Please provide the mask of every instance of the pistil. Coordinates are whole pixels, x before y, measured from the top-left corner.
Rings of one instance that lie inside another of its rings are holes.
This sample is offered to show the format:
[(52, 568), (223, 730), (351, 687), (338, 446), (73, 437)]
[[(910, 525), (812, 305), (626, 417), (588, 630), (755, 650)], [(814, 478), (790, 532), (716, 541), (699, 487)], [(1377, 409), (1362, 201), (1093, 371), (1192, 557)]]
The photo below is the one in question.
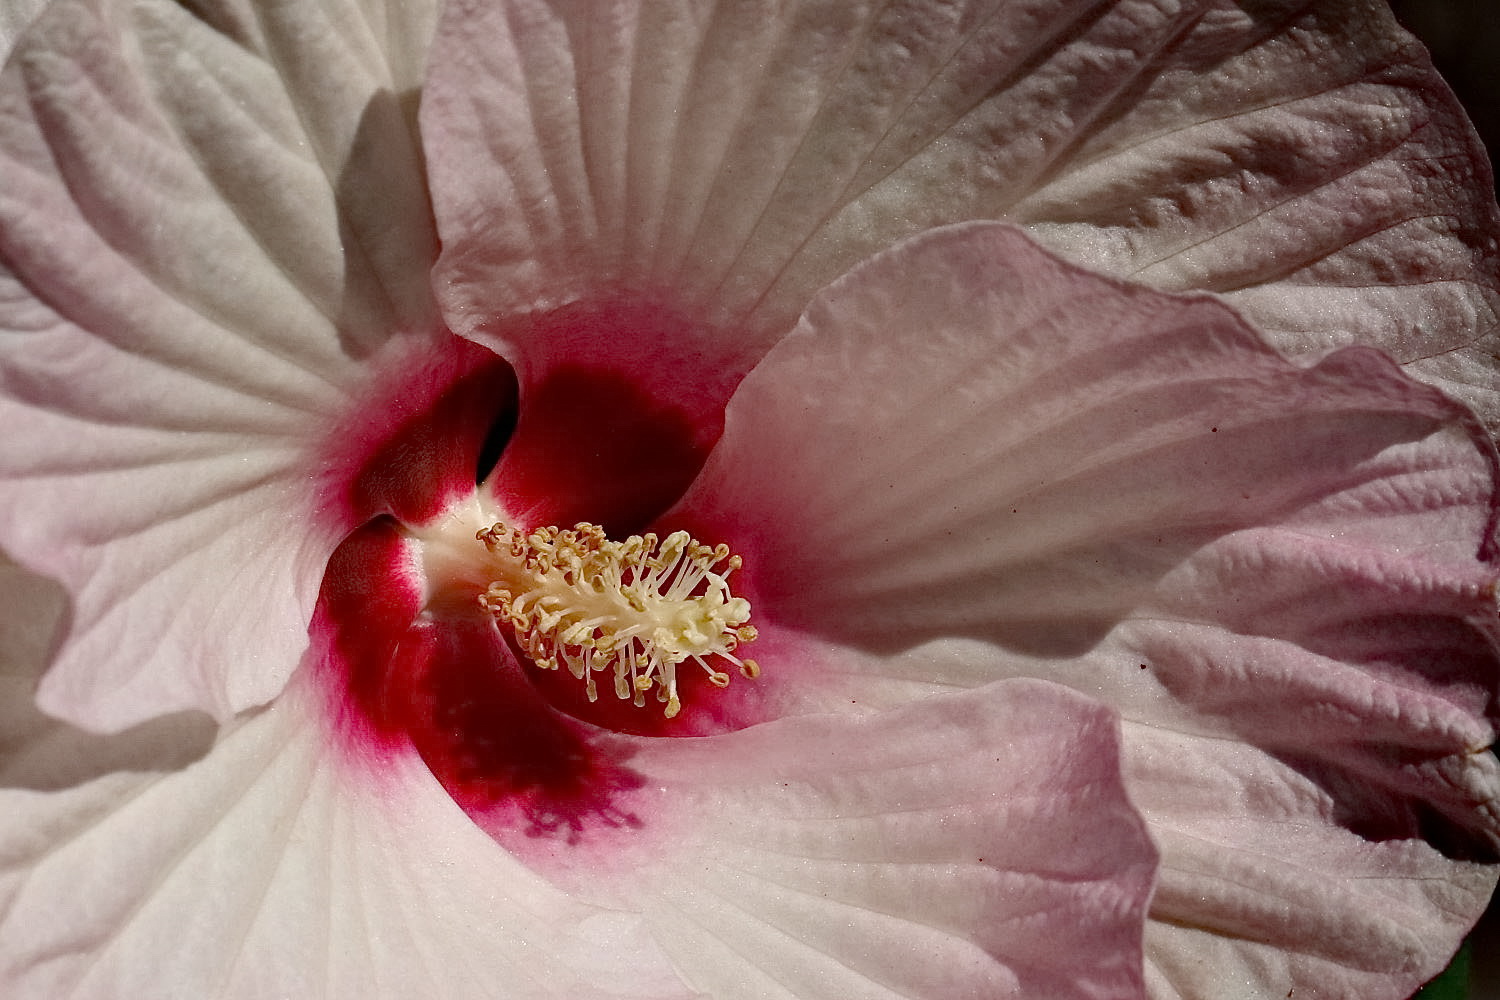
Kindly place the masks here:
[(499, 521), (476, 534), (489, 553), (493, 579), (478, 601), (496, 620), (512, 629), (518, 645), (542, 670), (566, 669), (583, 683), (590, 702), (598, 699), (595, 674), (612, 673), (614, 695), (643, 708), (651, 691), (669, 719), (682, 710), (676, 667), (691, 660), (716, 687), (727, 687), (731, 679), (723, 664), (752, 679), (760, 674), (755, 660), (736, 656), (734, 650), (756, 638), (749, 601), (732, 593), (727, 578), (743, 564), (725, 545), (707, 546), (680, 530), (660, 539), (654, 532), (612, 541), (598, 525), (582, 522), (569, 529), (543, 527), (527, 532)]

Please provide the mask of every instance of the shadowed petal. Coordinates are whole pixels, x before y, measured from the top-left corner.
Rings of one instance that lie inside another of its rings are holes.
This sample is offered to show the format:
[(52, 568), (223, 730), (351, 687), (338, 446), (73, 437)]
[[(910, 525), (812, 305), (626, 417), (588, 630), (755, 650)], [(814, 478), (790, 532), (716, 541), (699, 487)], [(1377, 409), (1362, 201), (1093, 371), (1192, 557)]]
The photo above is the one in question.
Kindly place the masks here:
[(211, 744), (216, 727), (202, 713), (179, 713), (153, 718), (106, 742), (37, 710), (33, 700), (38, 677), (42, 674), (66, 603), (62, 588), (11, 563), (0, 553), (0, 606), (5, 609), (4, 629), (0, 631), (0, 787), (45, 790), (65, 788), (113, 771), (185, 765), (203, 754)]

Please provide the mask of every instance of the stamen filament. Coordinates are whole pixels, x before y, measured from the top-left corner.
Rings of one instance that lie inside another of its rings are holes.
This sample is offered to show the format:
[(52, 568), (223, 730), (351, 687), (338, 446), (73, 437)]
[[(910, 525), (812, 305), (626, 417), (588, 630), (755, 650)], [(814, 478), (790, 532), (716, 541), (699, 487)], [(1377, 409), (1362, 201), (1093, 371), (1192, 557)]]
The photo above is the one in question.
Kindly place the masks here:
[(598, 697), (593, 674), (613, 670), (615, 696), (642, 708), (645, 693), (654, 689), (668, 719), (681, 709), (676, 667), (687, 659), (696, 663), (715, 687), (728, 687), (731, 675), (714, 665), (714, 657), (734, 665), (746, 679), (760, 676), (755, 660), (738, 658), (732, 651), (756, 638), (748, 601), (731, 593), (728, 577), (743, 564), (725, 545), (707, 546), (680, 530), (660, 539), (652, 532), (613, 542), (599, 526), (582, 521), (570, 530), (546, 526), (529, 532), (498, 522), (475, 535), (489, 550), (495, 578), (478, 600), (483, 608), (514, 631), (517, 643), (541, 669), (556, 670), (563, 663), (574, 677), (583, 680), (590, 702)]

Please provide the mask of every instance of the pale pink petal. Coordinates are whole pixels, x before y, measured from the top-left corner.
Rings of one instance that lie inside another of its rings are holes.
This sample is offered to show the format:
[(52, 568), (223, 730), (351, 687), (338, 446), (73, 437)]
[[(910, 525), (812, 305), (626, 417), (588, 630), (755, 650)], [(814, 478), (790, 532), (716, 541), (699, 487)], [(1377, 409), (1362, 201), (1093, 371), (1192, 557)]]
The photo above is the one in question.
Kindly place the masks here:
[(1500, 290), (1491, 235), (1497, 222), (1483, 151), (1422, 51), (1374, 0), (1262, 3), (1051, 0), (721, 2), (717, 1), (462, 0), (447, 6), (423, 117), (444, 244), (439, 289), (454, 328), (473, 334), (498, 318), (619, 293), (671, 301), (751, 342), (765, 343), (788, 328), (815, 290), (866, 256), (925, 227), (983, 217), (1025, 222), (1050, 246), (1102, 270), (1169, 288), (1223, 291), (1289, 350), (1316, 352), (1351, 342), (1377, 343), (1500, 419), (1486, 361)]
[[(1173, 297), (1082, 272), (1049, 256), (1012, 228), (979, 223), (927, 234), (879, 257), (830, 288), (740, 387), (728, 410), (725, 435), (673, 521), (714, 526), (745, 559), (744, 587), (762, 618), (763, 683), (792, 705), (801, 689), (814, 706), (851, 698), (870, 708), (999, 677), (1046, 676), (1116, 705), (1126, 720), (1127, 778), (1163, 851), (1164, 883), (1176, 887), (1149, 930), (1157, 996), (1194, 995), (1194, 955), (1224, 955), (1253, 996), (1317, 989), (1349, 999), (1403, 998), (1440, 968), (1482, 906), (1493, 876), (1469, 860), (1491, 858), (1500, 839), (1500, 775), (1490, 754), (1495, 669), (1494, 454), (1459, 407), (1403, 376), (1376, 352), (1350, 348), (1304, 370), (1279, 358), (1229, 309), (1206, 297)], [(1302, 907), (1282, 866), (1252, 859), (1275, 852), (1288, 823), (1297, 828), (1288, 855), (1330, 893), (1323, 907)], [(1218, 773), (1254, 794), (1194, 795), (1200, 777)], [(1271, 901), (1241, 920), (1247, 893)], [(1233, 769), (1215, 754), (1244, 747)], [(1392, 919), (1371, 918), (1390, 899)]]
[(20, 34), (46, 4), (48, 0), (5, 0), (0, 6), (0, 63), (2, 63)]
[[(639, 918), (586, 905), (543, 881), (498, 847), (460, 811), (412, 752), (358, 765), (339, 759), (299, 683), (272, 706), (229, 727), (206, 758), (180, 770), (112, 774), (60, 791), (0, 790), (0, 807), (9, 820), (0, 830), (0, 990), (15, 1000), (161, 998), (364, 997), (372, 1000), (503, 995), (517, 1000), (635, 998), (642, 1000), (692, 1000)], [(118, 749), (123, 735), (85, 745), (95, 757)]]
[(660, 939), (691, 983), (720, 998), (997, 1000), (1002, 997), (1119, 998), (1142, 995), (1139, 960), (1140, 925), (1151, 890), (1155, 854), (1118, 781), (1115, 720), (1104, 708), (1054, 685), (1013, 682), (866, 716), (804, 716), (707, 739), (653, 741), (632, 760), (667, 812), (668, 847), (640, 877), (659, 897), (642, 902)]
[(309, 451), (349, 401), (369, 360), (394, 334), (435, 330), (425, 275), (435, 250), (417, 152), (399, 94), (414, 86), (424, 5), (399, 16), (347, 2), (215, 6), (203, 21), (175, 3), (66, 0), (46, 12), (11, 59), (0, 87), (0, 133), (6, 182), (0, 193), (0, 421), (6, 429), (0, 532), (13, 556), (69, 585), (73, 599), (69, 635), (40, 695), (47, 709), (93, 728), (120, 728), (157, 712), (197, 706), (222, 717), (273, 696), (298, 661), (324, 563), (338, 533), (305, 517), (316, 504)]
[(681, 509), (695, 524), (724, 526), (750, 565), (755, 593), (769, 620), (865, 643), (907, 645), (939, 635), (973, 635), (1020, 648), (1080, 651), (1146, 596), (1162, 574), (1206, 543), (1231, 530), (1276, 522), (1333, 493), (1388, 493), (1433, 541), (1461, 540), (1473, 554), (1485, 526), (1490, 468), (1472, 448), (1455, 405), (1403, 376), (1374, 351), (1352, 350), (1304, 371), (1283, 360), (1229, 309), (1209, 297), (1180, 298), (1090, 275), (1043, 252), (1017, 229), (982, 222), (928, 234), (873, 260), (820, 295), (799, 327), (743, 382), (727, 411), (725, 435)]

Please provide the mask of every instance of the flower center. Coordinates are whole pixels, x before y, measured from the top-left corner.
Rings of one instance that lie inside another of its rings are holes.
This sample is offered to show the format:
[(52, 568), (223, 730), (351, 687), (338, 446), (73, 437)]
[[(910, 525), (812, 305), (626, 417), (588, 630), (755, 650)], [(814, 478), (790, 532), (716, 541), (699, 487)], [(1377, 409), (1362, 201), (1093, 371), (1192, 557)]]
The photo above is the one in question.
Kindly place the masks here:
[(497, 621), (511, 626), (519, 646), (542, 670), (566, 669), (583, 683), (590, 702), (598, 699), (595, 675), (610, 672), (616, 697), (643, 708), (651, 690), (670, 719), (681, 710), (676, 667), (691, 660), (717, 688), (728, 687), (731, 677), (716, 664), (727, 663), (751, 680), (760, 674), (755, 660), (735, 656), (735, 648), (756, 638), (749, 601), (732, 593), (727, 579), (742, 563), (725, 545), (707, 546), (680, 530), (660, 539), (654, 532), (611, 541), (600, 526), (582, 521), (570, 530), (544, 526), (528, 533), (499, 521), (475, 535), (489, 551), (495, 577), (478, 601)]

